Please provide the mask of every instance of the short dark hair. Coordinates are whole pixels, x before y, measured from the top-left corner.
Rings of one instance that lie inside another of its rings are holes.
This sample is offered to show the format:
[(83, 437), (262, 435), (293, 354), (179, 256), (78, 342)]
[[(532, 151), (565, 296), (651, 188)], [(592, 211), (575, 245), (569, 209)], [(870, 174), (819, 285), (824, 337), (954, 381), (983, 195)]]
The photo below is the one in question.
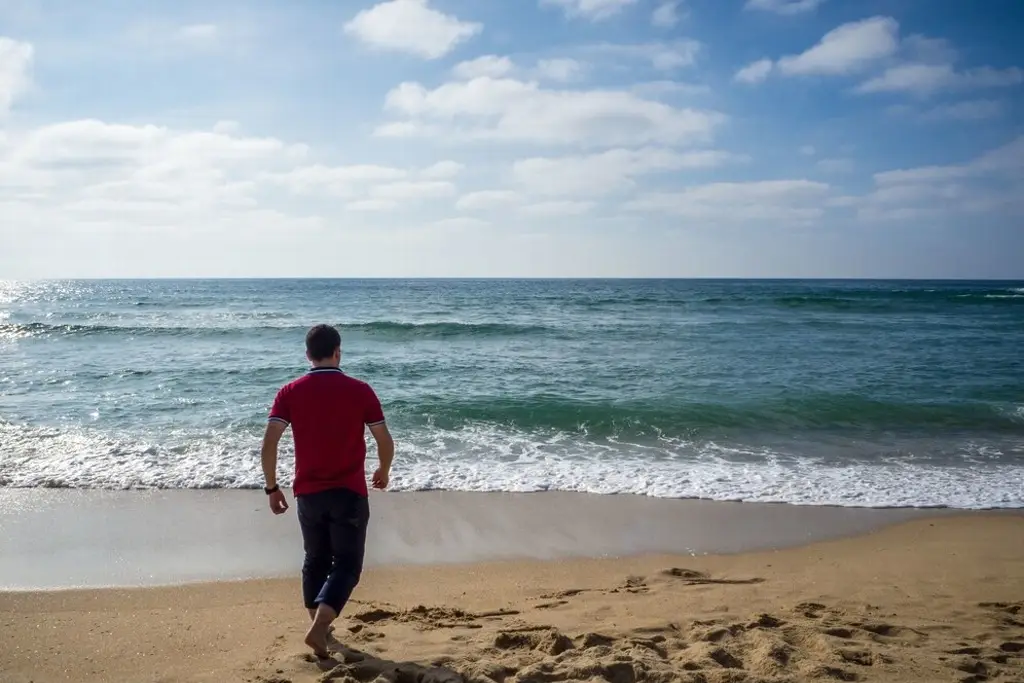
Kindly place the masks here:
[(307, 353), (313, 361), (321, 361), (330, 357), (341, 345), (341, 338), (339, 333), (334, 327), (324, 324), (319, 324), (314, 326), (307, 332), (305, 341)]

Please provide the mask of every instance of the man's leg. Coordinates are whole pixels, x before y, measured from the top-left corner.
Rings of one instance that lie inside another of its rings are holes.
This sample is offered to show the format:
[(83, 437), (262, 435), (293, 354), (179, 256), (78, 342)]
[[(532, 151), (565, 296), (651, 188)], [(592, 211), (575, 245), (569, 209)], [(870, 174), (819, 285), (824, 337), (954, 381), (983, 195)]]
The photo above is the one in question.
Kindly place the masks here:
[(315, 617), (317, 606), (317, 598), (325, 583), (331, 567), (331, 548), (330, 525), (327, 502), (321, 493), (299, 497), (297, 501), (298, 516), (303, 542), (305, 556), (302, 568), (302, 591), (304, 604), (309, 612), (311, 620)]
[(330, 541), (332, 556), (330, 571), (316, 600), (318, 606), (305, 642), (315, 651), (326, 651), (326, 641), (330, 626), (343, 609), (360, 579), (364, 560), (366, 533), (369, 517), (368, 499), (353, 492), (338, 491), (329, 514)]

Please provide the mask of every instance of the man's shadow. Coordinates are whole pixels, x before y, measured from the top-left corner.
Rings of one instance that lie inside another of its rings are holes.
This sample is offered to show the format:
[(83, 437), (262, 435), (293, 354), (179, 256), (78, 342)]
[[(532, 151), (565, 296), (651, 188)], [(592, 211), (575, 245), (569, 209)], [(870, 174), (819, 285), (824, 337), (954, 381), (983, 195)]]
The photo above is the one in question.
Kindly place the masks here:
[(368, 683), (381, 677), (394, 683), (466, 683), (466, 678), (457, 672), (445, 667), (426, 666), (412, 662), (398, 662), (381, 658), (369, 653), (354, 649), (338, 641), (332, 632), (328, 637), (330, 657), (320, 658), (313, 655), (309, 656), (326, 675), (320, 679), (324, 681), (339, 680), (349, 676), (363, 683)]

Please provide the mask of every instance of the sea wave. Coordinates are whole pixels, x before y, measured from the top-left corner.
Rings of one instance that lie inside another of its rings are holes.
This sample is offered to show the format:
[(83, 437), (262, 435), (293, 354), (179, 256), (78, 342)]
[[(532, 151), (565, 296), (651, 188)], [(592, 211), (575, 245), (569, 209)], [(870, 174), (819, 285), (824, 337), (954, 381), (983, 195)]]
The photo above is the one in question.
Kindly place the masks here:
[[(0, 324), (0, 339), (16, 340), (40, 337), (81, 337), (102, 335), (139, 336), (171, 336), (182, 337), (253, 334), (259, 332), (289, 332), (304, 333), (309, 327), (289, 323), (240, 326), (236, 325), (168, 324), (143, 325), (129, 324), (96, 324), (28, 322), (16, 324)], [(360, 333), (371, 336), (409, 339), (413, 338), (502, 337), (544, 334), (560, 334), (560, 330), (540, 325), (498, 323), (436, 322), (407, 322), (383, 320), (337, 324), (338, 330)]]
[(511, 425), (524, 429), (547, 429), (598, 436), (620, 435), (645, 436), (698, 434), (723, 430), (758, 430), (774, 432), (789, 430), (866, 430), (889, 429), (920, 430), (980, 430), (1000, 432), (1024, 432), (1024, 417), (1016, 406), (984, 402), (908, 403), (870, 399), (855, 395), (829, 395), (810, 392), (797, 397), (785, 397), (745, 403), (702, 402), (667, 399), (644, 401), (608, 401), (573, 399), (561, 396), (488, 397), (475, 400), (431, 397), (392, 401), (387, 406), (389, 413), (414, 422), (450, 428), (478, 422)]
[(815, 308), (840, 311), (889, 312), (902, 311), (914, 306), (954, 305), (961, 306), (991, 306), (1024, 304), (1024, 295), (1007, 293), (1006, 289), (991, 291), (979, 291), (945, 290), (935, 291), (917, 290), (876, 292), (872, 290), (855, 290), (782, 296), (774, 299), (776, 305), (787, 308)]
[[(882, 457), (875, 460), (837, 461), (778, 449), (703, 441), (676, 441), (656, 449), (613, 441), (581, 441), (480, 425), (459, 430), (412, 431), (402, 434), (392, 480), (393, 491), (445, 490), (491, 492), (566, 491), (600, 494), (632, 494), (658, 497), (868, 507), (1024, 508), (1024, 464), (988, 457), (984, 447), (958, 446), (954, 466), (909, 458)], [(262, 485), (257, 432), (229, 432), (210, 438), (198, 434), (166, 433), (157, 442), (140, 435), (106, 433), (88, 428), (44, 428), (0, 423), (6, 453), (0, 458), (0, 486), (26, 488), (147, 489), (254, 489)], [(290, 486), (293, 474), (290, 444), (285, 440), (279, 468), (281, 485)]]

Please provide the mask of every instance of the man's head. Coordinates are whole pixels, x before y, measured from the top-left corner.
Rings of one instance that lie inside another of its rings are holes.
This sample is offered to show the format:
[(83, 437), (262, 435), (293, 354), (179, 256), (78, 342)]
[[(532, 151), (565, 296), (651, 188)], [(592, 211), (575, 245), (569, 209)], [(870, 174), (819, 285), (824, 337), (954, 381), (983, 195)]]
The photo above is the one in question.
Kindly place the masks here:
[(307, 357), (313, 364), (327, 364), (336, 365), (340, 362), (341, 344), (340, 333), (333, 327), (325, 324), (320, 324), (311, 328), (306, 334), (306, 347)]

